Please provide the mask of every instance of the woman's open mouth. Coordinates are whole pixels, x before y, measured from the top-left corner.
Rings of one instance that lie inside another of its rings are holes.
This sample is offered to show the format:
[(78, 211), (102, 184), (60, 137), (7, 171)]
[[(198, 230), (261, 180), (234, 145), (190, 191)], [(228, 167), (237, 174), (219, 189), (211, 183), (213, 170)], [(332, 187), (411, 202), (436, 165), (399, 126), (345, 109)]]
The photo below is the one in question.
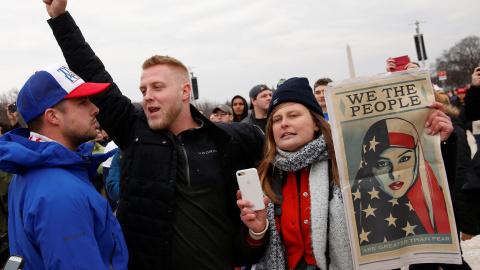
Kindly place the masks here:
[(404, 184), (405, 183), (401, 181), (397, 181), (392, 183), (388, 186), (393, 190), (398, 190), (402, 188)]

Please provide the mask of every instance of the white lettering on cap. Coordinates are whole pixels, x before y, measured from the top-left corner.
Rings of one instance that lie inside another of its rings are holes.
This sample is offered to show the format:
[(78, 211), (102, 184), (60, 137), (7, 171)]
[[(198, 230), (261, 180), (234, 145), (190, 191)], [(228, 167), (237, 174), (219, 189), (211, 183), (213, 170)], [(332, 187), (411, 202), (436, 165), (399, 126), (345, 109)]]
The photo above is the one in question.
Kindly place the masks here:
[(68, 94), (85, 82), (77, 75), (64, 65), (58, 64), (54, 64), (43, 69), (43, 71), (45, 71), (52, 75), (54, 78), (67, 93)]

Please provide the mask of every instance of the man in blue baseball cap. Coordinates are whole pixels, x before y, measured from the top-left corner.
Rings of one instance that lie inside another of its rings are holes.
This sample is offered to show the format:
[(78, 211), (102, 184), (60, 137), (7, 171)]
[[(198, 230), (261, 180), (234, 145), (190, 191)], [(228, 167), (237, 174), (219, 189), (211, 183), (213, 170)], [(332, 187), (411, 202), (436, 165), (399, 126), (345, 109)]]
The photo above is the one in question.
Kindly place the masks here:
[(95, 173), (99, 164), (115, 153), (91, 155), (93, 143), (84, 143), (96, 137), (98, 108), (88, 99), (109, 89), (110, 83), (86, 83), (64, 65), (56, 64), (47, 67), (33, 74), (20, 91), (17, 101), (18, 110), (29, 127), (12, 130), (0, 138), (0, 169), (15, 175), (10, 185), (8, 203), (9, 216), (8, 225), (10, 252), (26, 259), (23, 269), (76, 269), (80, 266), (84, 269), (127, 269), (128, 255), (124, 238), (119, 223), (113, 215), (107, 202), (95, 189), (89, 180)]

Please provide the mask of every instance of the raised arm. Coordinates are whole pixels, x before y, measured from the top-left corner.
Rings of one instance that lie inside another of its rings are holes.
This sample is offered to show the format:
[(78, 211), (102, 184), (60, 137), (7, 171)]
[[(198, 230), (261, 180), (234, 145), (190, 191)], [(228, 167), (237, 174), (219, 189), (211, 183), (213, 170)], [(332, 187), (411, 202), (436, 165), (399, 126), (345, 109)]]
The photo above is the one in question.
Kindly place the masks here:
[(67, 0), (43, 0), (43, 1), (46, 5), (46, 7), (47, 11), (51, 18), (54, 18), (66, 12)]
[(70, 69), (87, 82), (92, 82), (111, 83), (111, 87), (104, 93), (90, 99), (100, 110), (97, 118), (101, 125), (120, 147), (125, 147), (130, 140), (134, 128), (133, 126), (136, 118), (135, 109), (130, 100), (122, 94), (110, 75), (106, 70), (103, 64), (85, 40), (79, 28), (69, 13), (66, 9), (67, 0), (44, 0), (46, 5), (47, 11), (52, 18), (48, 22), (67, 62)]
[(18, 120), (16, 116), (16, 111), (10, 112), (10, 106), (14, 105), (13, 104), (9, 104), (11, 103), (7, 104), (6, 109), (7, 117), (8, 117), (12, 127), (12, 129), (18, 128), (21, 126), (18, 124)]

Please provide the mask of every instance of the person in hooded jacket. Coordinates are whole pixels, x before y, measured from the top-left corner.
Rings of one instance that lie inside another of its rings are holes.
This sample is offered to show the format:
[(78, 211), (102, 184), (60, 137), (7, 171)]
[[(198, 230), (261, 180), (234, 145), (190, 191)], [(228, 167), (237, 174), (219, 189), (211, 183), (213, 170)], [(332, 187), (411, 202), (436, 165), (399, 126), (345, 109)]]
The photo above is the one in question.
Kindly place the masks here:
[(88, 97), (106, 91), (111, 84), (86, 83), (64, 65), (56, 64), (42, 69), (31, 76), (20, 92), (17, 101), (19, 111), (29, 128), (16, 129), (0, 137), (0, 170), (15, 174), (9, 188), (8, 208), (9, 212), (8, 228), (10, 252), (25, 258), (24, 270), (37, 269), (127, 269), (128, 255), (126, 244), (120, 225), (111, 211), (107, 201), (95, 189), (89, 179), (94, 176), (100, 163), (115, 153), (91, 155), (93, 143), (84, 143), (96, 137), (97, 122), (95, 117), (99, 112), (98, 108), (89, 101)]
[(233, 108), (233, 113), (234, 119), (233, 117), (233, 122), (241, 122), (242, 120), (248, 116), (248, 109), (247, 102), (242, 96), (238, 95), (237, 95), (232, 98), (231, 105), (232, 110)]

